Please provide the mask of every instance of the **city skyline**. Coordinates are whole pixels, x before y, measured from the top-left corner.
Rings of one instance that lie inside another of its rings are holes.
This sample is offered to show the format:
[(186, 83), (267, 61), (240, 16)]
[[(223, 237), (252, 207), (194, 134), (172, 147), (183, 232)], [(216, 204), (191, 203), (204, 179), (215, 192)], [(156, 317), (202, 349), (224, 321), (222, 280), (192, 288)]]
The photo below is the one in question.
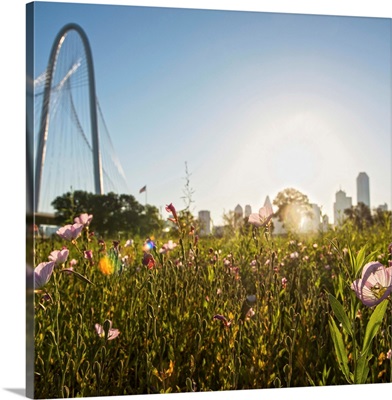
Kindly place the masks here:
[[(346, 191), (345, 191), (340, 188), (335, 194), (335, 201), (333, 204), (333, 218), (327, 214), (322, 212), (322, 205), (313, 202), (309, 198), (309, 203), (312, 208), (314, 213), (318, 215), (319, 224), (325, 222), (323, 218), (324, 214), (327, 218), (326, 222), (329, 222), (332, 225), (338, 225), (343, 221), (344, 215), (344, 210), (348, 209), (360, 203), (362, 203), (369, 207), (371, 212), (376, 209), (381, 209), (385, 211), (389, 211), (389, 206), (387, 202), (378, 204), (373, 207), (370, 206), (370, 179), (366, 172), (359, 172), (359, 173), (356, 179), (356, 187), (357, 199), (354, 203), (352, 197), (347, 195)], [(238, 215), (241, 219), (244, 217), (248, 217), (253, 210), (256, 212), (259, 208), (253, 209), (251, 205), (247, 204), (244, 205), (238, 204), (229, 211), (234, 213), (234, 215)], [(267, 195), (264, 205), (268, 202), (273, 209), (273, 205), (270, 200), (269, 195)], [(200, 212), (206, 213), (208, 210), (199, 211), (199, 220), (200, 218)]]
[[(372, 204), (388, 202), (390, 195), (390, 169), (384, 168), (390, 158), (390, 107), (390, 24), (388, 19), (250, 12), (241, 12), (120, 6), (108, 8), (103, 5), (36, 3), (36, 75), (45, 70), (54, 37), (65, 24), (71, 22), (80, 24), (88, 36), (93, 53), (97, 93), (114, 145), (127, 177), (130, 191), (141, 203), (145, 198), (137, 192), (147, 185), (149, 203), (161, 208), (171, 202), (181, 209), (184, 205), (185, 162), (189, 167), (191, 185), (194, 190), (194, 213), (208, 208), (215, 224), (219, 224), (223, 213), (232, 208), (234, 202), (249, 203), (255, 210), (268, 194), (273, 199), (278, 192), (288, 187), (293, 187), (308, 195), (311, 202), (322, 205), (324, 211), (331, 219), (334, 193), (340, 185), (348, 192), (353, 192), (356, 171), (366, 170), (372, 178)], [(113, 25), (113, 29), (102, 31), (100, 27)]]

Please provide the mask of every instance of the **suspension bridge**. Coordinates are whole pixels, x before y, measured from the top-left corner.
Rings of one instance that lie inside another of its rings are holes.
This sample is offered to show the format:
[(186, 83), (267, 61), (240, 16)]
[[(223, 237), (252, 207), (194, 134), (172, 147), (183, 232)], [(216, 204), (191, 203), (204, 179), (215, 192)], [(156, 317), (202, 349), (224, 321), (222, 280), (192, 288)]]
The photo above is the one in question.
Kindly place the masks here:
[(68, 24), (61, 29), (54, 41), (49, 58), (47, 69), (34, 79), (33, 86), (34, 117), (33, 130), (33, 159), (34, 171), (30, 176), (34, 180), (33, 207), (35, 215), (44, 219), (53, 215), (54, 211), (51, 204), (55, 198), (71, 191), (80, 190), (98, 194), (104, 194), (110, 192), (119, 193), (129, 193), (126, 177), (113, 145), (96, 93), (94, 70), (92, 53), (87, 36), (81, 27), (75, 24)]

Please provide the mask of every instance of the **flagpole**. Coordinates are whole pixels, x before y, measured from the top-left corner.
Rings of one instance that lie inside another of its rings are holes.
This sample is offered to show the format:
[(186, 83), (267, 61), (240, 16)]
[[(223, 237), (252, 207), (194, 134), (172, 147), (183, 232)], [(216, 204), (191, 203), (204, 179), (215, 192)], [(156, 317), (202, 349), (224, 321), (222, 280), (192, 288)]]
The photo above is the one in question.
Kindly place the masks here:
[(147, 189), (146, 187), (145, 194), (145, 206), (147, 206)]

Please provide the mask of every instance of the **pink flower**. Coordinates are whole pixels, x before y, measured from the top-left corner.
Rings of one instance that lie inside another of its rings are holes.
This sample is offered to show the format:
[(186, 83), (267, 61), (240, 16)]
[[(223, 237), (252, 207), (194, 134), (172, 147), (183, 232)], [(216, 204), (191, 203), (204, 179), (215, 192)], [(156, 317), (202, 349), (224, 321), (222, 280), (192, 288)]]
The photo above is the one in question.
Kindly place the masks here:
[(389, 296), (392, 291), (392, 267), (384, 267), (381, 263), (372, 261), (368, 263), (363, 267), (361, 279), (358, 279), (352, 283), (351, 287), (355, 292), (357, 296), (365, 306), (372, 307), (380, 303)]
[(177, 244), (172, 241), (172, 240), (169, 240), (168, 243), (164, 244), (163, 245), (159, 251), (159, 253), (163, 253), (164, 254), (174, 249), (177, 245)]
[(92, 250), (88, 250), (84, 251), (84, 258), (88, 259), (90, 262), (93, 258), (93, 254)]
[(386, 356), (388, 358), (386, 359), (391, 359), (392, 355), (392, 350), (390, 349), (389, 349)]
[(232, 322), (228, 321), (223, 315), (221, 315), (218, 314), (214, 316), (213, 319), (217, 319), (221, 321), (222, 321), (222, 323), (226, 328), (230, 327), (231, 323)]
[(248, 220), (249, 223), (257, 227), (261, 227), (266, 225), (271, 219), (273, 215), (273, 211), (271, 207), (267, 205), (261, 208), (260, 208), (258, 213), (253, 213), (249, 215)]
[(176, 223), (178, 222), (178, 218), (175, 207), (171, 203), (165, 207), (166, 211), (172, 214), (173, 218), (169, 218), (171, 221)]
[(250, 320), (255, 314), (255, 312), (252, 307), (251, 307), (246, 314), (245, 318), (247, 319), (245, 320)]
[(48, 258), (50, 259), (48, 260), (55, 262), (56, 265), (64, 264), (67, 259), (69, 254), (69, 250), (68, 249), (64, 247), (62, 250), (55, 250), (51, 252)]
[(71, 267), (76, 266), (77, 262), (77, 260), (73, 259), (72, 259), (69, 264), (70, 264)]
[(286, 288), (288, 280), (284, 277), (283, 277), (281, 281), (283, 288)]
[(112, 321), (108, 320), (106, 320), (102, 327), (100, 324), (96, 323), (95, 325), (95, 329), (98, 336), (103, 338), (107, 338), (107, 340), (112, 340), (116, 338), (120, 333), (121, 332), (117, 329), (113, 329), (112, 326)]
[(82, 230), (83, 230), (84, 225), (79, 223), (76, 223), (72, 225), (69, 224), (64, 226), (58, 229), (56, 233), (62, 238), (71, 241), (75, 239), (80, 235)]
[(53, 272), (54, 266), (55, 266), (55, 262), (53, 261), (49, 261), (51, 262), (43, 262), (38, 265), (34, 270), (34, 286), (37, 290), (38, 289), (42, 287), (48, 283)]
[(299, 257), (299, 253), (295, 251), (296, 252), (294, 252), (290, 254), (290, 258), (294, 259)]
[(85, 225), (89, 225), (93, 217), (93, 215), (89, 215), (86, 213), (82, 213), (84, 214), (80, 214), (80, 216), (74, 218), (74, 223)]

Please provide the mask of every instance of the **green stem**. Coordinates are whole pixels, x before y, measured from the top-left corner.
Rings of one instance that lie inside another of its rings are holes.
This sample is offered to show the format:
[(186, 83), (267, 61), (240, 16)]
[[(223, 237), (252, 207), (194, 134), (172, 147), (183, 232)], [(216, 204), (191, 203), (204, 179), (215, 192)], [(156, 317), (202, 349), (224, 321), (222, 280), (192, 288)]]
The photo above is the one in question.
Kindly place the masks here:
[[(60, 295), (58, 287), (58, 282), (56, 274), (53, 274), (54, 284), (55, 288), (56, 306), (55, 324), (56, 324), (55, 334), (56, 338), (56, 349), (61, 372), (61, 375), (64, 376), (63, 361), (63, 360), (60, 354), (60, 326), (59, 322), (60, 306)], [(63, 396), (63, 389), (64, 388), (60, 387), (60, 395)]]

